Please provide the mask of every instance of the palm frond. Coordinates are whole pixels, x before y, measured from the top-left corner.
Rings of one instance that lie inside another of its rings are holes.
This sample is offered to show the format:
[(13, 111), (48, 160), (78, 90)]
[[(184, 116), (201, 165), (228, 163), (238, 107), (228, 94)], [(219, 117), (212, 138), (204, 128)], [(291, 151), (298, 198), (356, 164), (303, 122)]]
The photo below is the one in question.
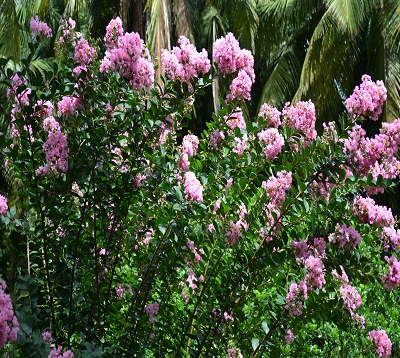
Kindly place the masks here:
[(287, 49), (285, 53), (281, 55), (279, 59), (274, 66), (273, 69), (264, 84), (257, 108), (257, 114), (261, 106), (264, 103), (280, 108), (292, 97), (298, 87), (298, 81), (300, 74), (302, 62), (297, 49), (294, 46)]
[(359, 31), (362, 25), (365, 20), (371, 13), (376, 1), (372, 0), (366, 0), (362, 1), (356, 0), (327, 0), (327, 4), (328, 8), (327, 12), (334, 17), (342, 32), (347, 32), (353, 36)]

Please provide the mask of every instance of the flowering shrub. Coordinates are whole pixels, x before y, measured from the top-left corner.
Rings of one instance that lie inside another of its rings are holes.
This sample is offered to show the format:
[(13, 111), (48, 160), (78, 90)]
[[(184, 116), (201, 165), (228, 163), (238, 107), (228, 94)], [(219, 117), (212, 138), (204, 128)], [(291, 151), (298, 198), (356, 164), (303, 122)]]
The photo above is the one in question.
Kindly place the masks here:
[[(264, 103), (258, 117), (247, 121), (240, 106), (250, 99), (254, 60), (250, 52), (241, 48), (231, 32), (215, 42), (212, 65), (205, 50), (199, 52), (182, 36), (173, 51), (162, 51), (162, 83), (154, 83), (154, 64), (142, 40), (137, 33), (124, 33), (119, 18), (110, 22), (104, 39), (106, 50), (104, 57), (76, 30), (74, 20), (64, 20), (58, 60), (42, 80), (29, 83), (26, 67), (16, 74), (4, 70), (5, 61), (0, 61), (2, 77), (9, 83), (11, 130), (0, 138), (2, 150), (10, 166), (24, 184), (20, 217), (16, 218), (3, 195), (0, 199), (3, 222), (13, 224), (27, 237), (30, 271), (19, 276), (15, 315), (21, 322), (18, 342), (28, 353), (51, 357), (110, 356), (200, 356), (253, 357), (278, 350), (282, 344), (294, 345), (303, 324), (314, 319), (333, 320), (362, 330), (375, 322), (363, 314), (363, 300), (356, 286), (369, 280), (394, 291), (400, 282), (396, 254), (400, 242), (391, 210), (375, 204), (369, 193), (391, 188), (399, 172), (382, 173), (396, 164), (399, 120), (384, 126), (377, 142), (393, 144), (391, 153), (382, 149), (366, 159), (370, 144), (356, 121), (376, 114), (386, 94), (381, 84), (368, 83), (368, 88), (380, 87), (371, 99), (373, 105), (360, 113), (356, 104), (337, 124), (329, 123), (320, 136), (315, 129), (316, 111), (311, 101), (285, 105), (282, 112)], [(181, 122), (190, 116), (192, 103), (214, 79), (219, 75), (231, 82), (225, 100), (200, 137), (190, 133), (182, 137)], [(387, 354), (388, 337), (384, 344), (370, 332), (377, 354)]]

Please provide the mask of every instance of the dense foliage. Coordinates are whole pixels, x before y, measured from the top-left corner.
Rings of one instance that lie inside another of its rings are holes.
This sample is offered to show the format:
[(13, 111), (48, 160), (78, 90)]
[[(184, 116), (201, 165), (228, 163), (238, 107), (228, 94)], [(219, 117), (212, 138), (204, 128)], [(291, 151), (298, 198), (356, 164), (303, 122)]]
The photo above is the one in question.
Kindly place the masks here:
[[(400, 237), (391, 210), (377, 204), (368, 196), (391, 188), (399, 173), (400, 164), (396, 158), (400, 139), (400, 120), (384, 125), (374, 138), (368, 138), (357, 121), (378, 118), (387, 95), (384, 85), (366, 75), (346, 103), (348, 112), (335, 123), (327, 124), (322, 135), (317, 135), (315, 109), (311, 101), (285, 105), (281, 112), (265, 103), (255, 119), (246, 122), (240, 106), (249, 98), (254, 80), (254, 57), (230, 33), (216, 41), (211, 62), (206, 51), (199, 52), (182, 36), (177, 47), (163, 51), (159, 65), (164, 75), (156, 82), (154, 65), (145, 45), (137, 33), (124, 33), (119, 18), (110, 22), (104, 39), (106, 55), (99, 61), (96, 48), (75, 30), (74, 20), (63, 20), (62, 35), (57, 42), (58, 57), (46, 73), (29, 84), (29, 56), (17, 73), (4, 69), (8, 60), (0, 60), (3, 82), (9, 85), (11, 123), (9, 131), (0, 137), (0, 145), (10, 168), (23, 184), (16, 207), (8, 208), (7, 198), (0, 196), (2, 223), (21, 232), (26, 239), (28, 268), (20, 273), (13, 307), (19, 323), (17, 346), (27, 356), (69, 357), (124, 356), (252, 357), (290, 352), (307, 328), (319, 327), (361, 335), (366, 342), (358, 348), (358, 354), (387, 356), (400, 345), (396, 330), (375, 319), (372, 311), (363, 308), (372, 285), (376, 296), (387, 300), (400, 282), (400, 265), (396, 258)], [(191, 116), (193, 103), (219, 75), (229, 82), (226, 98), (221, 98), (221, 108), (211, 117), (201, 138), (192, 134), (182, 135), (182, 126)], [(37, 17), (30, 22), (33, 35), (32, 52), (51, 31)], [(14, 340), (17, 323), (11, 311), (0, 323), (10, 328), (6, 342)], [(10, 309), (10, 296), (1, 292), (3, 301)]]

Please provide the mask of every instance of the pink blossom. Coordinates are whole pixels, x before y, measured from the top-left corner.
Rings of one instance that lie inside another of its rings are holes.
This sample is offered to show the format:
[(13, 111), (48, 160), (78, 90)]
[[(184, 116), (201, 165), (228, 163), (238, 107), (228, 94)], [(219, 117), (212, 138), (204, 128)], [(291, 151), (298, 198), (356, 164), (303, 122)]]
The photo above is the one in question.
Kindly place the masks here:
[(211, 144), (215, 149), (218, 149), (220, 145), (223, 141), (225, 138), (224, 132), (219, 130), (215, 130), (210, 134), (210, 138)]
[(299, 285), (295, 283), (292, 283), (286, 297), (287, 302), (285, 307), (289, 312), (289, 316), (297, 316), (302, 314), (303, 303), (302, 299), (306, 300), (308, 297), (307, 290), (307, 286), (305, 281), (300, 281)]
[(266, 103), (265, 103), (260, 107), (260, 111), (258, 115), (258, 116), (264, 119), (267, 125), (267, 127), (271, 127), (278, 128), (281, 124), (280, 116), (281, 114), (277, 109), (271, 106), (270, 106)]
[(112, 19), (106, 28), (106, 34), (104, 38), (104, 41), (107, 51), (109, 51), (117, 47), (119, 37), (123, 36), (124, 33), (123, 28), (122, 20), (118, 17), (116, 19)]
[(242, 111), (240, 108), (236, 108), (233, 112), (228, 115), (224, 116), (224, 120), (225, 119), (228, 126), (232, 131), (237, 127), (241, 129), (246, 129), (246, 123), (244, 119)]
[(194, 173), (189, 171), (185, 173), (184, 178), (184, 191), (186, 200), (201, 202), (203, 201), (203, 188), (200, 182), (196, 177)]
[(323, 263), (321, 259), (313, 256), (309, 256), (305, 261), (305, 267), (308, 271), (304, 279), (307, 284), (308, 290), (312, 290), (316, 287), (321, 289), (326, 282), (324, 277), (325, 275), (325, 268)]
[(245, 70), (240, 70), (237, 77), (233, 79), (230, 85), (230, 93), (227, 97), (227, 102), (229, 103), (234, 100), (240, 101), (244, 99), (249, 101), (251, 98), (251, 91), (252, 81), (250, 77)]
[(46, 331), (42, 333), (42, 338), (45, 343), (51, 343), (53, 340), (51, 332), (47, 331)]
[(39, 20), (38, 16), (37, 15), (31, 19), (30, 22), (30, 27), (32, 35), (32, 37), (39, 36), (45, 36), (49, 38), (53, 37), (52, 36), (52, 31), (46, 23)]
[(48, 137), (42, 148), (45, 153), (46, 160), (47, 162), (45, 166), (39, 167), (36, 171), (36, 175), (42, 176), (47, 176), (52, 173), (57, 174), (62, 174), (66, 172), (68, 168), (68, 155), (69, 151), (67, 141), (65, 134), (61, 132), (59, 124), (55, 121), (53, 117), (48, 117), (44, 122), (44, 128), (47, 132)]
[(240, 349), (238, 348), (229, 348), (227, 353), (226, 358), (243, 358), (243, 356)]
[(282, 135), (278, 131), (278, 129), (274, 128), (270, 128), (261, 131), (256, 135), (259, 139), (264, 145), (264, 151), (265, 155), (268, 159), (273, 160), (281, 151), (284, 144), (284, 139)]
[(266, 194), (270, 199), (272, 205), (278, 207), (282, 205), (286, 197), (286, 191), (290, 190), (291, 185), (292, 181), (292, 173), (282, 170), (277, 173), (277, 177), (273, 176), (270, 177), (267, 182), (263, 181), (262, 186), (266, 192)]
[(341, 225), (337, 224), (336, 230), (334, 234), (329, 234), (329, 241), (336, 245), (340, 248), (342, 247), (346, 250), (350, 250), (354, 248), (359, 245), (361, 241), (361, 237), (357, 230), (352, 227), (347, 227), (345, 224)]
[(182, 149), (185, 154), (186, 152), (188, 156), (195, 156), (198, 148), (199, 142), (199, 140), (197, 136), (193, 135), (186, 135), (183, 139), (182, 145)]
[(352, 209), (355, 215), (359, 218), (361, 222), (371, 224), (375, 223), (379, 226), (394, 226), (394, 220), (391, 209), (384, 206), (375, 205), (375, 201), (371, 198), (364, 198), (358, 195), (353, 202)]
[(386, 252), (392, 249), (397, 252), (400, 245), (400, 229), (397, 229), (397, 230), (392, 227), (384, 227), (381, 234), (381, 238), (383, 249)]
[(0, 215), (6, 215), (8, 208), (8, 203), (7, 198), (2, 195), (0, 195)]
[(16, 340), (19, 328), (19, 324), (17, 319), (14, 313), (13, 307), (10, 295), (5, 293), (6, 285), (4, 281), (0, 279), (0, 333), (0, 351), (4, 346), (5, 344), (10, 342)]
[(343, 308), (348, 310), (351, 316), (353, 313), (353, 311), (357, 309), (362, 303), (362, 299), (361, 297), (357, 291), (353, 286), (346, 284), (342, 284), (340, 287), (340, 293), (341, 297), (343, 300)]
[(242, 138), (234, 137), (235, 146), (232, 151), (238, 155), (238, 157), (244, 156), (243, 155), (244, 151), (246, 150), (247, 146), (248, 139), (247, 134), (244, 134)]
[(82, 65), (88, 65), (93, 61), (96, 54), (96, 50), (92, 47), (91, 47), (86, 39), (82, 38), (80, 38), (75, 45), (75, 47), (74, 60), (78, 63)]
[(372, 82), (370, 75), (363, 75), (360, 87), (356, 86), (353, 93), (345, 102), (348, 112), (353, 115), (353, 119), (359, 117), (362, 119), (369, 117), (373, 120), (377, 120), (379, 115), (382, 111), (383, 104), (387, 97), (387, 91), (382, 81)]
[(135, 90), (139, 90), (150, 87), (154, 81), (154, 66), (151, 60), (150, 54), (143, 41), (140, 37), (138, 33), (126, 33), (118, 38), (117, 46), (109, 49), (106, 53), (100, 67), (100, 72), (107, 71), (110, 69), (119, 73), (123, 77), (129, 80), (129, 82)]
[(300, 101), (295, 106), (291, 106), (287, 102), (282, 112), (282, 120), (283, 124), (289, 127), (297, 130), (303, 133), (305, 137), (305, 145), (308, 145), (309, 141), (316, 138), (317, 134), (315, 127), (316, 118), (315, 107), (313, 103), (310, 100), (306, 102)]
[(75, 115), (75, 111), (83, 104), (81, 100), (79, 98), (71, 96), (63, 96), (61, 100), (57, 103), (58, 109), (58, 116), (65, 115), (66, 117)]
[(343, 284), (348, 284), (349, 282), (348, 276), (347, 275), (343, 267), (344, 266), (340, 266), (342, 273), (340, 276), (335, 268), (332, 272), (333, 280), (338, 282), (342, 285)]
[(289, 345), (293, 342), (295, 337), (294, 336), (293, 332), (289, 329), (286, 330), (285, 340), (287, 345)]
[(149, 320), (149, 326), (155, 323), (156, 321), (156, 315), (158, 314), (159, 310), (159, 306), (158, 302), (154, 302), (153, 304), (147, 304), (145, 308), (145, 311), (148, 316)]
[(383, 284), (384, 282), (384, 287), (389, 290), (395, 290), (398, 286), (400, 283), (400, 262), (393, 256), (389, 257), (391, 258), (385, 258), (388, 263), (389, 267), (388, 266), (389, 271), (387, 274), (383, 275), (382, 280)]
[(386, 330), (374, 330), (369, 332), (368, 339), (372, 341), (373, 343), (376, 354), (380, 357), (389, 357), (391, 353), (391, 350), (392, 344), (388, 336), (385, 331)]
[(204, 48), (199, 54), (196, 49), (185, 36), (181, 36), (178, 40), (179, 47), (174, 47), (171, 52), (163, 48), (161, 56), (161, 68), (168, 78), (174, 81), (180, 81), (189, 84), (192, 79), (209, 72), (211, 66), (207, 52)]

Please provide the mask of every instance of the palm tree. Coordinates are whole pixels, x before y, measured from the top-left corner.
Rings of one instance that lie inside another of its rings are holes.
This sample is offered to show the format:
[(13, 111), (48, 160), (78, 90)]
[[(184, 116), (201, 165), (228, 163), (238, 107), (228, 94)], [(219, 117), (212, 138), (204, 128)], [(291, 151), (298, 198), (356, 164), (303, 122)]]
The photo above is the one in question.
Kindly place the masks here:
[(258, 107), (265, 101), (281, 107), (286, 101), (295, 102), (310, 98), (315, 104), (321, 121), (334, 121), (344, 109), (343, 100), (352, 93), (353, 88), (360, 83), (362, 74), (369, 73), (374, 80), (383, 79), (388, 90), (388, 100), (382, 119), (389, 122), (400, 115), (400, 58), (399, 53), (400, 27), (400, 3), (392, 1), (369, 0), (360, 2), (355, 0), (328, 0), (323, 2), (316, 0), (300, 1), (296, 0), (259, 1), (258, 8), (260, 19), (257, 38), (259, 46), (256, 53), (258, 68), (259, 79), (257, 90), (262, 93), (258, 103)]

